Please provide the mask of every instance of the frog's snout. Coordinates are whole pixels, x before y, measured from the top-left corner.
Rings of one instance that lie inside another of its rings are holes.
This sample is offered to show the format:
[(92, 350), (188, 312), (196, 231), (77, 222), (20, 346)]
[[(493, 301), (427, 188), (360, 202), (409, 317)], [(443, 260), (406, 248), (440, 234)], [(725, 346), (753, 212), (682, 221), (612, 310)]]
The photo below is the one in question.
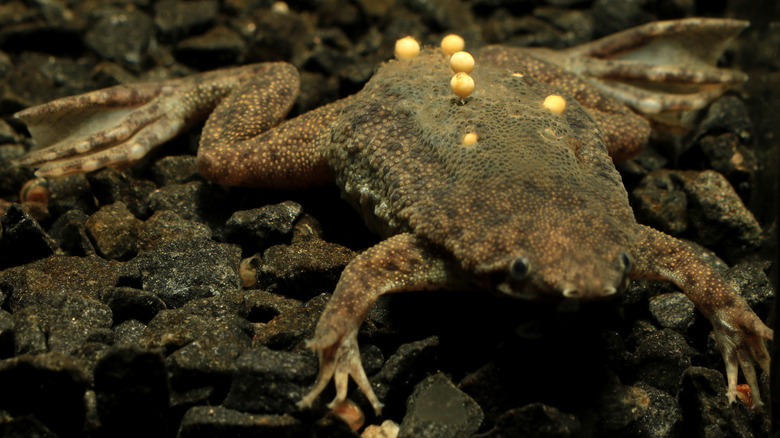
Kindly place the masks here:
[(621, 251), (618, 256), (618, 260), (614, 270), (605, 269), (600, 275), (594, 272), (589, 275), (582, 275), (576, 281), (566, 281), (560, 289), (561, 294), (564, 298), (575, 299), (597, 299), (606, 298), (615, 295), (627, 287), (629, 280), (629, 275), (632, 268), (632, 264), (631, 259), (627, 252)]

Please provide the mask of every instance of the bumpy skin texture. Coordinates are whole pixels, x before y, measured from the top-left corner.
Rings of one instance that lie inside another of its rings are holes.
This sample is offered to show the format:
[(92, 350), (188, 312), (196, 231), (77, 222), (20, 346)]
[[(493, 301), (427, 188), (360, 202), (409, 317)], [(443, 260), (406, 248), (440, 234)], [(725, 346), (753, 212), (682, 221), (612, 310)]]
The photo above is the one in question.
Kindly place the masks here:
[[(760, 400), (753, 360), (768, 371), (768, 356), (764, 341), (773, 335), (734, 290), (684, 243), (637, 223), (611, 156), (624, 158), (638, 152), (648, 139), (649, 123), (621, 103), (605, 95), (584, 79), (519, 48), (488, 47), (476, 54), (475, 92), (467, 98), (456, 97), (449, 88), (452, 71), (440, 50), (426, 49), (417, 58), (386, 62), (361, 92), (274, 127), (293, 103), (298, 83), (296, 70), (285, 64), (261, 64), (144, 86), (119, 87), (54, 102), (19, 113), (45, 145), (58, 131), (67, 131), (60, 142), (23, 160), (21, 164), (40, 165), (42, 175), (88, 170), (97, 164), (88, 151), (105, 148), (98, 157), (115, 155), (112, 163), (132, 158), (127, 152), (150, 148), (149, 136), (159, 142), (175, 134), (169, 110), (176, 109), (179, 125), (213, 109), (204, 131), (199, 155), (200, 171), (208, 178), (225, 184), (270, 187), (304, 187), (334, 180), (370, 226), (388, 239), (365, 251), (347, 266), (308, 346), (320, 353), (321, 369), (315, 385), (300, 404), (308, 407), (333, 378), (338, 392), (333, 405), (344, 401), (350, 374), (378, 412), (381, 407), (362, 368), (357, 345), (357, 330), (379, 295), (391, 292), (426, 289), (469, 288), (494, 291), (520, 298), (549, 300), (602, 298), (622, 292), (631, 278), (663, 279), (675, 282), (711, 321), (726, 364), (729, 383), (728, 398), (735, 400), (737, 369), (742, 368), (756, 400)], [(671, 26), (651, 25), (630, 35), (649, 35), (661, 29), (724, 25), (723, 20), (684, 21)], [(541, 105), (552, 93), (566, 98), (566, 109), (559, 115)], [(630, 63), (623, 67), (636, 77), (651, 69)], [(123, 100), (129, 105), (115, 116), (94, 115), (121, 106)], [(476, 144), (463, 143), (465, 133), (477, 133)], [(677, 65), (671, 68), (677, 76), (692, 76)], [(601, 45), (621, 47), (619, 39)], [(133, 129), (110, 130), (115, 125)]]

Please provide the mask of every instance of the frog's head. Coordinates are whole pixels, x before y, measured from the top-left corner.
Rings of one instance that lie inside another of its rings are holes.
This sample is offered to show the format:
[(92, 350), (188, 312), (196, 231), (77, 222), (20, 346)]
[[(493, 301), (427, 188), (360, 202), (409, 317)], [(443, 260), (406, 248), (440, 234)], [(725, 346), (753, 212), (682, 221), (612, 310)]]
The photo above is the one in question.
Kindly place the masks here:
[(572, 233), (556, 233), (554, 229), (543, 232), (526, 234), (513, 245), (497, 252), (496, 257), (492, 257), (476, 267), (477, 275), (489, 282), (485, 286), (499, 293), (518, 298), (544, 301), (570, 299), (589, 300), (607, 298), (623, 292), (629, 283), (629, 276), (633, 263), (627, 240), (618, 236), (583, 230)]

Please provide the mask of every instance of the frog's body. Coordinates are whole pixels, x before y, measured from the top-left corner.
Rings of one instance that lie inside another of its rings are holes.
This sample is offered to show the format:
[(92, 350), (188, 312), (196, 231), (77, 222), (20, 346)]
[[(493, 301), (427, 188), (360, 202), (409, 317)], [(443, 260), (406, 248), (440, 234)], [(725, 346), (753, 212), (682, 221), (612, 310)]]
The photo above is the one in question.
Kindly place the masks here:
[[(599, 298), (622, 292), (631, 278), (667, 279), (676, 283), (714, 324), (717, 340), (726, 360), (730, 399), (734, 398), (738, 365), (759, 398), (751, 359), (768, 369), (768, 356), (763, 340), (773, 335), (729, 285), (683, 243), (636, 222), (610, 155), (625, 157), (635, 153), (647, 142), (649, 123), (606, 94), (626, 92), (565, 71), (557, 54), (537, 53), (549, 63), (522, 49), (489, 47), (476, 54), (476, 91), (466, 99), (455, 96), (450, 89), (451, 72), (446, 57), (438, 50), (424, 50), (418, 57), (386, 63), (360, 93), (318, 109), (271, 129), (289, 110), (298, 88), (297, 72), (287, 64), (264, 64), (205, 74), (165, 83), (121, 87), (53, 102), (21, 113), (40, 143), (60, 143), (31, 155), (22, 164), (43, 165), (38, 172), (51, 175), (84, 170), (139, 158), (147, 150), (181, 130), (187, 121), (214, 108), (205, 128), (199, 152), (200, 171), (209, 179), (227, 184), (272, 187), (303, 187), (335, 180), (369, 225), (388, 238), (366, 251), (347, 266), (309, 344), (320, 354), (321, 368), (316, 385), (301, 403), (308, 406), (334, 377), (338, 402), (345, 400), (348, 375), (352, 376), (378, 411), (381, 406), (364, 374), (357, 348), (357, 330), (379, 295), (395, 291), (473, 287), (531, 299)], [(712, 86), (691, 97), (642, 94), (634, 103), (658, 110), (665, 106), (680, 108), (713, 92)], [(743, 23), (714, 20), (688, 20), (666, 25), (667, 35), (675, 26), (721, 32), (724, 25), (738, 30)], [(552, 94), (568, 95), (563, 113), (548, 110), (542, 102)], [(728, 82), (739, 74), (704, 69), (697, 77)], [(608, 41), (588, 48), (593, 53), (610, 46), (618, 53), (627, 46)], [(690, 70), (672, 68), (668, 78), (691, 77)], [(467, 133), (476, 134), (477, 142), (463, 140)], [(637, 33), (646, 37), (663, 25)], [(101, 126), (90, 125), (98, 113)]]

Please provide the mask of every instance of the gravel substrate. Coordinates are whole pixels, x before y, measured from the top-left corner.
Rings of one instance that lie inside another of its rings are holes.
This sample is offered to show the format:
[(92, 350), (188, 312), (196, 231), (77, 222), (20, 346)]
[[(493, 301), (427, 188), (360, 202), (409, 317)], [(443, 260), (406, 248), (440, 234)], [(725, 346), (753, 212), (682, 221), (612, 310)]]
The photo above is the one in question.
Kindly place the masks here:
[[(324, 406), (334, 393), (330, 388), (310, 410), (295, 406), (317, 375), (317, 355), (304, 348), (343, 268), (357, 253), (379, 241), (332, 188), (296, 192), (227, 188), (208, 182), (198, 174), (194, 155), (201, 126), (191, 129), (128, 170), (105, 169), (52, 181), (48, 206), (12, 204), (32, 172), (9, 163), (32, 146), (23, 124), (11, 115), (31, 105), (116, 84), (165, 79), (236, 64), (284, 60), (301, 70), (301, 93), (291, 114), (297, 115), (358, 91), (382, 61), (391, 58), (395, 39), (410, 34), (431, 45), (452, 31), (462, 35), (471, 49), (491, 43), (567, 47), (649, 21), (694, 16), (749, 18), (754, 23), (722, 58), (723, 63), (746, 71), (752, 78), (740, 89), (730, 91), (692, 119), (686, 135), (654, 134), (652, 145), (642, 155), (619, 166), (639, 221), (694, 243), (740, 290), (760, 317), (766, 321), (774, 294), (769, 279), (776, 234), (774, 194), (779, 145), (780, 34), (774, 2), (726, 2), (587, 0), (512, 1), (508, 0), (305, 0), (288, 2), (289, 11), (264, 0), (56, 0), (35, 2), (10, 0), (0, 3), (0, 190), (3, 212), (0, 258), (0, 437), (344, 437), (358, 434)], [(624, 295), (611, 302), (589, 303), (573, 309), (464, 292), (421, 292), (382, 297), (359, 332), (363, 365), (386, 409), (379, 418), (356, 387), (349, 393), (371, 426), (393, 419), (403, 437), (744, 437), (769, 435), (769, 419), (741, 402), (727, 404), (724, 367), (707, 321), (672, 284), (635, 281)]]

